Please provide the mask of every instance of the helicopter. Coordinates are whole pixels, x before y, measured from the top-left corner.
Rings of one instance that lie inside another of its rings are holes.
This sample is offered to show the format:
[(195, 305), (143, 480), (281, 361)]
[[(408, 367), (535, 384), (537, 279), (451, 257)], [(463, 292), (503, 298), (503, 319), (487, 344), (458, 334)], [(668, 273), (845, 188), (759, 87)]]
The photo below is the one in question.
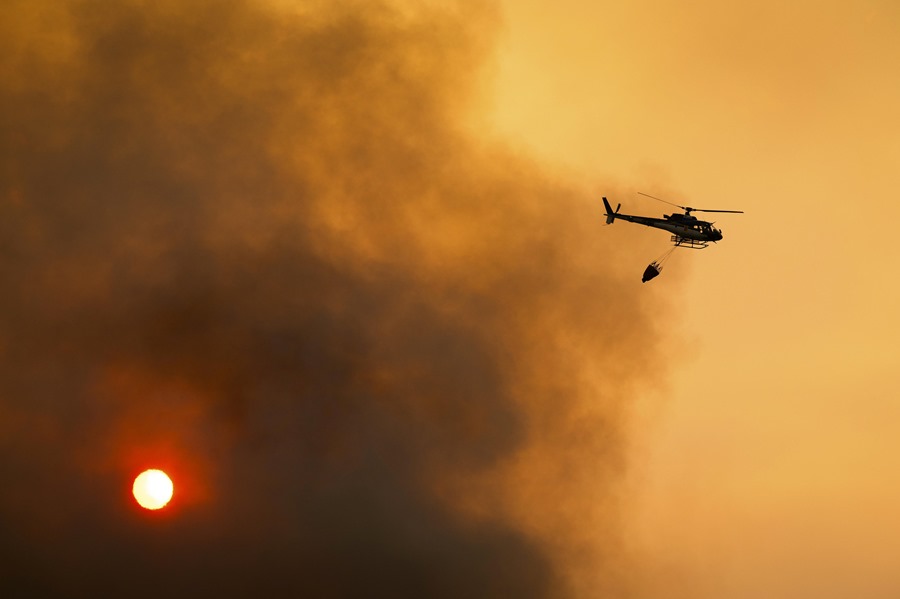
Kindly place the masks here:
[(607, 224), (613, 224), (615, 219), (619, 219), (672, 232), (671, 240), (675, 247), (681, 247), (693, 249), (703, 249), (708, 247), (709, 241), (715, 243), (723, 238), (722, 231), (714, 227), (712, 222), (700, 220), (690, 214), (694, 212), (741, 213), (744, 211), (709, 209), (699, 209), (680, 205), (643, 193), (638, 194), (685, 210), (683, 214), (674, 213), (660, 218), (619, 214), (620, 202), (614, 212), (606, 197), (602, 197), (606, 210)]

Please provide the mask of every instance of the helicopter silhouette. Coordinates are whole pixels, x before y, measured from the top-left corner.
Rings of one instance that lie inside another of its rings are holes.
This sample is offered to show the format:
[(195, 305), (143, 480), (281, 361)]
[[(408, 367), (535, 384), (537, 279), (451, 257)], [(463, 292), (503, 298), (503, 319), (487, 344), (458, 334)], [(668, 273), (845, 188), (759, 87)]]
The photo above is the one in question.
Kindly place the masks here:
[(714, 223), (697, 219), (691, 212), (743, 213), (743, 211), (710, 209), (698, 209), (691, 207), (679, 205), (638, 191), (640, 195), (683, 209), (685, 213), (681, 214), (674, 213), (660, 218), (620, 214), (621, 202), (614, 212), (605, 196), (603, 200), (606, 210), (607, 224), (612, 224), (618, 219), (668, 231), (672, 234), (671, 240), (676, 247), (683, 247), (691, 249), (703, 249), (708, 247), (709, 241), (715, 243), (723, 238), (722, 230), (713, 227)]
[(741, 213), (744, 211), (711, 209), (698, 209), (691, 207), (679, 205), (638, 191), (640, 195), (683, 209), (685, 213), (681, 214), (674, 213), (660, 218), (620, 214), (621, 204), (613, 211), (606, 197), (602, 197), (606, 210), (607, 224), (612, 224), (618, 219), (668, 231), (672, 234), (671, 240), (674, 246), (651, 263), (644, 272), (641, 282), (647, 282), (660, 274), (664, 264), (676, 248), (701, 249), (708, 247), (709, 242), (715, 243), (723, 238), (722, 230), (713, 227), (714, 223), (698, 219), (690, 214), (694, 212)]

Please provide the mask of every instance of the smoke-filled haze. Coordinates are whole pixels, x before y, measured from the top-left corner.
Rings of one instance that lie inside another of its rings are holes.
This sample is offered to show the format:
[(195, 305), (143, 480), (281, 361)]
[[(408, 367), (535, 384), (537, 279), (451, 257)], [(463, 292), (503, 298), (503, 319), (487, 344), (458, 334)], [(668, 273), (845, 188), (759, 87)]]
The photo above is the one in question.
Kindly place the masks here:
[[(663, 381), (659, 319), (668, 305), (656, 290), (639, 285), (640, 272), (615, 259), (623, 251), (602, 234), (599, 197), (589, 197), (536, 161), (474, 131), (493, 61), (500, 11), (468, 1), (427, 7), (377, 2), (300, 2), (286, 6), (255, 2), (23, 1), (6, 2), (0, 33), (0, 284), (0, 592), (3, 596), (234, 597), (585, 597), (627, 592), (630, 577), (620, 538), (618, 486), (624, 470), (628, 408), (637, 390)], [(129, 497), (131, 479), (146, 466), (166, 469), (176, 482), (176, 498), (161, 513), (142, 513)], [(613, 196), (615, 182), (597, 182), (597, 189)]]

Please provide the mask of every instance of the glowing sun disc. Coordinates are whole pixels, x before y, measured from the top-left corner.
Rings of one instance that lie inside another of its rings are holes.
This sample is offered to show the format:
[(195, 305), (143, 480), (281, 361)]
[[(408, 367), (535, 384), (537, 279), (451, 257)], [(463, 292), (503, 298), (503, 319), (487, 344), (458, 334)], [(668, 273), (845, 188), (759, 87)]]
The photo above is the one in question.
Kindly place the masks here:
[(170, 500), (173, 494), (173, 483), (166, 473), (160, 470), (155, 469), (151, 469), (143, 472), (137, 476), (134, 482), (132, 491), (135, 498), (139, 505), (144, 508), (150, 510), (156, 510), (165, 506)]

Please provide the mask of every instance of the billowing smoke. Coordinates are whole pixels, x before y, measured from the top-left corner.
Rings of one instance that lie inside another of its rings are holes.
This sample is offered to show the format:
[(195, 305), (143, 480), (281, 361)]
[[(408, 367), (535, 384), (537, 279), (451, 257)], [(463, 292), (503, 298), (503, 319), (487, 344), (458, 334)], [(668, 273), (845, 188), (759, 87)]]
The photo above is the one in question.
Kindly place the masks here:
[[(0, 283), (0, 591), (4, 596), (213, 597), (550, 597), (603, 595), (620, 588), (614, 487), (624, 465), (622, 436), (628, 400), (647, 378), (656, 378), (659, 337), (652, 325), (660, 302), (638, 283), (639, 273), (616, 266), (618, 251), (602, 233), (599, 198), (582, 198), (529, 161), (473, 134), (466, 116), (478, 109), (478, 72), (488, 57), (497, 13), (468, 2), (420, 8), (375, 2), (303, 2), (269, 7), (255, 1), (9, 1), (0, 26)], [(132, 476), (150, 466), (166, 468), (176, 481), (176, 499), (160, 513), (142, 513), (128, 497)]]

